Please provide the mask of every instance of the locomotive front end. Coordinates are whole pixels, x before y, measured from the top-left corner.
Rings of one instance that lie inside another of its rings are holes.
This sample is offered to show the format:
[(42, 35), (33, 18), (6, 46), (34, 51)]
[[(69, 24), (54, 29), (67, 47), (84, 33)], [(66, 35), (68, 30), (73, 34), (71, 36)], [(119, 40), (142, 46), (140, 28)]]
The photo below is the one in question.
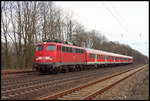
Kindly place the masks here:
[(55, 64), (56, 56), (56, 44), (54, 43), (49, 43), (43, 42), (45, 43), (38, 43), (36, 46), (34, 60), (33, 69), (35, 69), (35, 70), (40, 72), (41, 73), (47, 73), (51, 72)]

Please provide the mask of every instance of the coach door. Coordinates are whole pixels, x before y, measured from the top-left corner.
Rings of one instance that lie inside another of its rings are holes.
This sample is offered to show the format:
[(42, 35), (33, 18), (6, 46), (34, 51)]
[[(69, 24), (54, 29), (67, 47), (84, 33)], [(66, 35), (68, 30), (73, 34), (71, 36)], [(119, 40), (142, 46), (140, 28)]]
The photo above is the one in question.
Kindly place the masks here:
[(57, 56), (58, 59), (58, 62), (61, 62), (61, 46), (59, 44), (57, 47), (57, 52), (58, 56), (57, 54), (58, 58)]

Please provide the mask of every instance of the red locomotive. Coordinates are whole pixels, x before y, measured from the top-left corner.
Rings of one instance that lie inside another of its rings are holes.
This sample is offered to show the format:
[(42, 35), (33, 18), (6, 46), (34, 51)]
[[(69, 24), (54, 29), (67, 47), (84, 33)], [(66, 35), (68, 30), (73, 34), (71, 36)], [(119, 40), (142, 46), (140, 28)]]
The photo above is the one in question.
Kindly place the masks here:
[(35, 51), (35, 55), (34, 60), (33, 69), (35, 69), (41, 73), (47, 73), (52, 72), (56, 73), (61, 71), (65, 72), (68, 71), (72, 71), (87, 68), (89, 68), (90, 65), (94, 66), (116, 64), (124, 64), (133, 63), (133, 58), (129, 56), (121, 55), (104, 51), (92, 49), (79, 47), (72, 44), (68, 44), (68, 42), (61, 42), (57, 40), (48, 40), (43, 42), (37, 43)]

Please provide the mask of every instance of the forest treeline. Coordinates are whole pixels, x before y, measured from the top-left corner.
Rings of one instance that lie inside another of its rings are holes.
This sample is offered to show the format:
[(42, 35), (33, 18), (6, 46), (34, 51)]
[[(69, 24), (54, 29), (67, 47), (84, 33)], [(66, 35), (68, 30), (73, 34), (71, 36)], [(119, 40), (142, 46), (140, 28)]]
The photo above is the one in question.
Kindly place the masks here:
[(145, 56), (136, 50), (132, 49), (130, 46), (107, 40), (107, 38), (99, 32), (95, 31), (97, 30), (86, 31), (83, 25), (73, 20), (72, 21), (72, 17), (71, 13), (64, 13), (63, 10), (55, 6), (56, 5), (52, 2), (34, 1), (15, 1), (8, 1), (3, 2), (5, 1), (1, 2), (1, 65), (2, 69), (10, 68), (17, 68), (22, 69), (27, 68), (31, 68), (33, 63), (34, 57), (34, 53), (35, 45), (36, 43), (45, 39), (56, 39), (64, 41), (69, 41), (74, 43), (79, 46), (102, 50), (126, 55), (133, 56), (134, 60), (134, 62), (140, 63), (144, 63), (148, 62), (148, 57)]

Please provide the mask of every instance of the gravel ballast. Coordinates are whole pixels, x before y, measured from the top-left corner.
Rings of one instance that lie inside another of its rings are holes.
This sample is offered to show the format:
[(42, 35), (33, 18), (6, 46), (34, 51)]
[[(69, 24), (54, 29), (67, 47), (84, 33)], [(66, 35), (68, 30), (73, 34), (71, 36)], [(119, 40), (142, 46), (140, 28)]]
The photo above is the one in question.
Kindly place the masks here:
[(138, 72), (122, 82), (121, 82), (108, 90), (101, 94), (96, 96), (96, 97), (92, 99), (95, 100), (130, 100), (128, 99), (135, 100), (148, 100), (149, 98), (149, 65), (143, 70)]

